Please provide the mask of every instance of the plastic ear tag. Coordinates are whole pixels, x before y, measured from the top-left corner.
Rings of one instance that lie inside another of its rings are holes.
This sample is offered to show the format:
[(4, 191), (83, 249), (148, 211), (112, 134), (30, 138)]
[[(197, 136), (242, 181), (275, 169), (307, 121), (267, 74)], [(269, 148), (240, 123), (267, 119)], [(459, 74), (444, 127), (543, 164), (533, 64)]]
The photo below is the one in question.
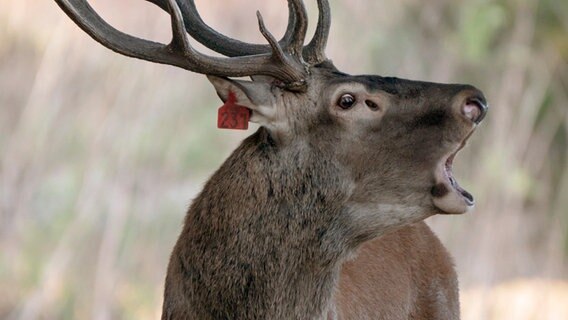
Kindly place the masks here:
[(218, 109), (218, 128), (223, 129), (228, 129), (247, 130), (249, 122), (251, 115), (251, 111), (247, 108), (243, 106), (236, 104), (237, 100), (235, 93), (231, 91), (229, 91), (228, 99), (226, 100), (225, 104)]

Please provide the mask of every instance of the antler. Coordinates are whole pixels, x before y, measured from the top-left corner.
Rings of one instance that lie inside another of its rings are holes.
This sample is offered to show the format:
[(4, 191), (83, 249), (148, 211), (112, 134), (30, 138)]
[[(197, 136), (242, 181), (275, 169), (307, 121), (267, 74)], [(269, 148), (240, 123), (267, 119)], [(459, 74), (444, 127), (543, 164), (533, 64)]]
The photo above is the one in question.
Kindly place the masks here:
[[(298, 0), (289, 0), (291, 11), (291, 20), (294, 24), (293, 30), (286, 33), (286, 39), (284, 48), (264, 26), (261, 15), (257, 13), (260, 30), (269, 43), (268, 49), (258, 54), (253, 53), (241, 54), (230, 57), (215, 57), (206, 55), (197, 51), (191, 46), (189, 37), (186, 30), (189, 23), (184, 19), (196, 17), (188, 14), (194, 6), (193, 1), (185, 2), (179, 5), (177, 0), (148, 0), (158, 5), (169, 13), (171, 17), (173, 39), (171, 43), (167, 45), (135, 37), (119, 31), (104, 21), (85, 0), (54, 0), (76, 24), (94, 39), (108, 48), (124, 55), (154, 62), (172, 65), (203, 74), (231, 77), (262, 75), (270, 76), (280, 80), (290, 89), (299, 89), (305, 86), (305, 80), (307, 76), (307, 68), (302, 58), (301, 53), (307, 27), (307, 15), (302, 2)], [(215, 39), (209, 39), (205, 44), (216, 51)], [(192, 34), (200, 33), (196, 30), (190, 29)]]
[(304, 49), (304, 59), (311, 64), (315, 64), (323, 62), (327, 60), (325, 52), (329, 35), (331, 23), (331, 12), (328, 0), (318, 0), (319, 15), (318, 22), (314, 36), (308, 45)]
[[(202, 19), (198, 12), (193, 0), (181, 2), (180, 7), (182, 13), (185, 18), (185, 26), (188, 33), (196, 40), (210, 49), (222, 54), (230, 57), (243, 56), (254, 54), (261, 54), (270, 52), (271, 47), (267, 45), (251, 44), (227, 37), (219, 33), (207, 25)], [(303, 48), (303, 57), (306, 62), (313, 65), (327, 60), (325, 51), (331, 23), (330, 12), (330, 8), (328, 0), (318, 0), (319, 14), (318, 24), (314, 36), (308, 45)], [(300, 29), (307, 21), (307, 19), (302, 1), (289, 1), (289, 17), (287, 29), (285, 34), (278, 44), (283, 48), (288, 48), (292, 41), (293, 36), (301, 32)], [(146, 0), (158, 6), (167, 12), (168, 9), (167, 0)], [(302, 23), (296, 23), (299, 17)]]

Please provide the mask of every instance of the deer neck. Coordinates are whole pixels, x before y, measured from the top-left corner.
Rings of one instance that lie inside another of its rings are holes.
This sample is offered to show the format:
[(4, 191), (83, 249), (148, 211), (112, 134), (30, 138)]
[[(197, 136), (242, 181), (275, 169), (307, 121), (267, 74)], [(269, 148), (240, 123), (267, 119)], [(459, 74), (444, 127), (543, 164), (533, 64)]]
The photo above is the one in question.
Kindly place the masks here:
[(172, 259), (177, 255), (183, 272), (191, 275), (187, 287), (193, 300), (189, 302), (195, 307), (203, 305), (216, 315), (231, 314), (229, 318), (248, 319), (262, 318), (279, 319), (316, 319), (324, 317), (330, 307), (332, 293), (339, 274), (339, 265), (345, 251), (341, 241), (340, 217), (345, 196), (338, 172), (330, 161), (313, 150), (302, 150), (305, 146), (292, 147), (287, 150), (277, 150), (266, 131), (261, 129), (240, 146), (209, 181), (200, 195), (189, 210), (183, 232), (176, 246)]

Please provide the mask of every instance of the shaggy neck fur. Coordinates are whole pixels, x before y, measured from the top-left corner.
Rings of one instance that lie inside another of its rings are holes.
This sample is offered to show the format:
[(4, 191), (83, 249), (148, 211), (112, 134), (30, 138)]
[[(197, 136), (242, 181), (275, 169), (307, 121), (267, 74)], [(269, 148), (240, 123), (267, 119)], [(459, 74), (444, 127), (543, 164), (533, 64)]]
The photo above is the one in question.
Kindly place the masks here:
[(278, 150), (265, 130), (261, 129), (243, 143), (211, 178), (188, 212), (183, 230), (172, 254), (166, 283), (163, 319), (185, 318), (192, 319), (320, 319), (326, 317), (331, 305), (331, 298), (338, 278), (340, 264), (347, 250), (341, 240), (345, 238), (341, 227), (346, 197), (345, 179), (331, 160), (307, 144), (300, 143)]

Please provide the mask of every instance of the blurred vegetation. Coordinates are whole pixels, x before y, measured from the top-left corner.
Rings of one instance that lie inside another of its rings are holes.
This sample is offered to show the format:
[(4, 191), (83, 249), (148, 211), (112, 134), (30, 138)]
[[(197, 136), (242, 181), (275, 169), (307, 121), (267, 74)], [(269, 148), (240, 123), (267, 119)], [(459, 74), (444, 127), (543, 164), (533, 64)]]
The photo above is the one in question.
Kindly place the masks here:
[[(204, 77), (181, 70), (122, 57), (100, 46), (76, 28), (52, 1), (0, 0), (0, 213), (0, 319), (156, 319), (160, 312), (163, 281), (170, 251), (179, 231), (186, 207), (206, 179), (246, 134), (215, 130), (217, 99)], [(491, 104), (490, 114), (456, 164), (461, 182), (477, 196), (478, 208), (472, 215), (434, 218), (428, 220), (455, 257), (463, 291), (464, 319), (521, 319), (496, 312), (495, 300), (510, 304), (520, 292), (548, 292), (555, 297), (566, 297), (568, 230), (568, 2), (563, 0), (436, 0), (427, 2), (415, 0), (338, 0), (332, 1), (333, 25), (328, 52), (338, 67), (345, 72), (389, 75), (429, 81), (472, 83), (485, 91)], [(255, 10), (260, 7), (271, 30), (282, 33), (286, 25), (285, 1), (238, 0), (196, 1), (206, 20), (215, 28), (231, 36), (250, 41), (262, 41), (253, 18)], [(91, 1), (107, 20), (122, 30), (146, 38), (167, 41), (170, 36), (168, 19), (161, 11), (141, 0)], [(522, 313), (545, 315), (537, 319), (567, 319), (567, 315), (545, 303), (537, 305), (523, 304), (518, 307), (547, 309)], [(547, 278), (545, 282), (526, 281), (521, 289), (510, 280)], [(315, 1), (306, 1), (313, 22), (316, 18)], [(486, 297), (501, 297), (480, 303), (479, 292)]]

